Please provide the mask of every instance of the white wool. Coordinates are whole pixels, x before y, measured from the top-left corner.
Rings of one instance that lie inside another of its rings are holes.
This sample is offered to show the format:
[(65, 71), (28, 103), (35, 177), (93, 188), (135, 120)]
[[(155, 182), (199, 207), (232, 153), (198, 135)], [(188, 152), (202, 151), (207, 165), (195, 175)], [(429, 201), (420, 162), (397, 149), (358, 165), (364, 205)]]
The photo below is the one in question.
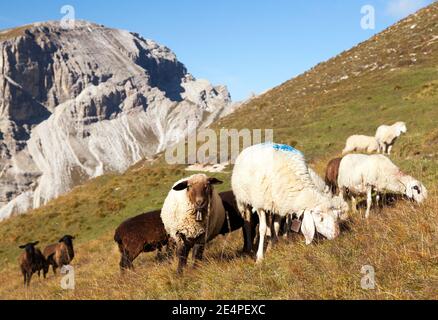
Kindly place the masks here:
[(379, 144), (382, 151), (390, 153), (391, 149), (398, 137), (402, 134), (407, 132), (407, 128), (405, 122), (397, 122), (391, 126), (385, 125), (380, 126), (377, 130), (375, 136)]
[(232, 187), (238, 202), (244, 204), (251, 205), (254, 209), (268, 211), (284, 217), (288, 214), (318, 208), (324, 211), (329, 210), (334, 207), (333, 198), (330, 196), (319, 191), (316, 185), (312, 180), (306, 163), (303, 155), (298, 152), (291, 152), (274, 149), (272, 144), (259, 144), (246, 149), (237, 157), (232, 176)]
[[(339, 233), (338, 219), (347, 205), (345, 202), (332, 198), (331, 195), (320, 191), (312, 179), (302, 153), (289, 146), (270, 143), (266, 143), (247, 148), (237, 157), (232, 176), (232, 186), (239, 209), (248, 223), (247, 208), (249, 206), (256, 210), (259, 218), (259, 241), (257, 253), (257, 264), (264, 259), (264, 242), (268, 229), (268, 218), (277, 216), (284, 217), (295, 213), (303, 217), (301, 231), (305, 237), (307, 245), (311, 243), (316, 231), (322, 234), (329, 239), (334, 239)], [(274, 222), (274, 229), (278, 230), (279, 226), (278, 222)], [(250, 236), (248, 230), (246, 236)]]
[[(210, 216), (201, 222), (196, 221), (196, 216), (192, 213), (196, 210), (193, 205), (189, 200), (186, 190), (178, 191), (173, 190), (173, 187), (182, 182), (188, 180), (195, 178), (202, 178), (207, 179), (208, 177), (203, 174), (196, 174), (178, 181), (174, 184), (164, 202), (161, 212), (161, 217), (166, 230), (169, 235), (176, 240), (178, 240), (177, 233), (183, 234), (187, 238), (193, 239), (198, 237), (208, 231), (208, 242), (218, 235), (222, 227), (225, 220), (225, 211), (220, 197), (216, 190), (213, 188), (211, 203)], [(207, 229), (207, 219), (209, 224)]]
[(331, 195), (331, 193), (330, 189), (324, 181), (312, 168), (308, 167), (308, 170), (311, 178), (313, 182), (317, 188), (321, 193), (326, 193)]
[(343, 151), (343, 154), (347, 154), (347, 153), (356, 151), (361, 152), (366, 152), (371, 153), (376, 152), (380, 152), (380, 147), (379, 143), (375, 137), (368, 136), (362, 135), (353, 135), (348, 138), (346, 142), (346, 145)]
[(344, 157), (340, 163), (338, 179), (338, 184), (339, 188), (348, 188), (354, 194), (365, 194), (367, 191), (367, 187), (371, 187), (378, 192), (391, 192), (399, 194), (403, 194), (412, 197), (410, 189), (415, 186), (418, 186), (421, 192), (421, 196), (414, 195), (414, 200), (421, 203), (427, 196), (427, 190), (419, 181), (410, 176), (405, 174), (389, 159), (383, 155), (350, 154)]

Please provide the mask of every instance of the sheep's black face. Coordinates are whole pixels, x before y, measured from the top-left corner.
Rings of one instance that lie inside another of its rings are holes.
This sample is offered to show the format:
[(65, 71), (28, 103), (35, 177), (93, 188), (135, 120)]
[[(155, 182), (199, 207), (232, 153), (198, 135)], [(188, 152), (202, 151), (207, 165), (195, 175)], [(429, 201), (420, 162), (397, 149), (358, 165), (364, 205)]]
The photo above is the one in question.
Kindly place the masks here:
[(59, 242), (63, 242), (68, 246), (72, 247), (73, 245), (73, 239), (75, 239), (75, 237), (70, 235), (66, 235), (60, 239)]
[(186, 190), (188, 197), (190, 201), (193, 205), (195, 209), (193, 213), (196, 217), (196, 221), (203, 221), (204, 217), (207, 215), (209, 202), (211, 198), (213, 190), (213, 185), (222, 183), (223, 182), (215, 178), (209, 178), (205, 179), (196, 179), (184, 181), (173, 187), (174, 190), (179, 191)]
[(23, 249), (29, 254), (33, 255), (35, 252), (35, 246), (40, 242), (38, 241), (34, 242), (28, 243), (27, 244), (19, 246), (19, 248)]

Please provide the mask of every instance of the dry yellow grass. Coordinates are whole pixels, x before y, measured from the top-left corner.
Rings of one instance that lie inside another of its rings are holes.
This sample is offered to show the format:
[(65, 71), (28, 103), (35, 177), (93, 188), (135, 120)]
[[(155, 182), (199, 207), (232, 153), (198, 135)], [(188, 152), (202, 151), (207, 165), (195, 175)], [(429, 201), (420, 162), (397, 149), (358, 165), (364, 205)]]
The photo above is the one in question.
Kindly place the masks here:
[[(205, 260), (198, 269), (189, 268), (182, 277), (176, 276), (176, 260), (161, 263), (154, 261), (155, 254), (144, 254), (135, 261), (136, 270), (121, 276), (118, 267), (119, 254), (112, 238), (112, 232), (99, 238), (77, 246), (74, 264), (76, 276), (76, 290), (63, 290), (60, 286), (61, 276), (50, 273), (46, 280), (35, 277), (29, 289), (23, 287), (18, 265), (8, 265), (0, 275), (0, 299), (7, 299), (438, 299), (438, 194), (434, 190), (429, 200), (422, 207), (406, 202), (400, 202), (395, 207), (373, 212), (371, 218), (367, 222), (359, 215), (352, 216), (348, 231), (343, 232), (339, 238), (333, 241), (321, 240), (310, 246), (305, 245), (301, 235), (283, 241), (277, 246), (268, 251), (266, 261), (261, 265), (256, 265), (251, 257), (242, 257), (237, 253), (243, 243), (239, 232), (217, 239), (207, 248)], [(376, 272), (376, 290), (363, 290), (359, 282), (363, 276), (360, 272), (363, 265), (372, 265)]]

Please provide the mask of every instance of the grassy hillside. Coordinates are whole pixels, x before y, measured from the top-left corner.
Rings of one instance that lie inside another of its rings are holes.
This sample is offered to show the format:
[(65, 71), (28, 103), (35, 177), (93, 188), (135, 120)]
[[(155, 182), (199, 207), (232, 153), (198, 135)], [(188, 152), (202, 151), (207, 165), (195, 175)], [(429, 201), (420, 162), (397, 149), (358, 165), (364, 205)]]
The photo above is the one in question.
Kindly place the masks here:
[[(370, 40), (249, 102), (233, 114), (215, 124), (214, 128), (274, 128), (275, 141), (295, 145), (305, 153), (312, 166), (322, 173), (327, 160), (339, 154), (347, 137), (353, 133), (374, 134), (377, 125), (403, 120), (407, 122), (409, 132), (397, 142), (392, 159), (405, 171), (423, 181), (430, 191), (430, 197), (423, 207), (401, 202), (392, 207), (372, 211), (370, 219), (366, 222), (360, 214), (352, 215), (349, 229), (334, 241), (320, 241), (306, 247), (301, 236), (285, 241), (268, 252), (264, 265), (255, 265), (252, 259), (238, 254), (242, 241), (240, 232), (217, 239), (206, 249), (206, 261), (196, 270), (190, 269), (180, 278), (175, 275), (176, 261), (161, 264), (154, 261), (154, 254), (145, 254), (135, 261), (136, 271), (121, 277), (118, 268), (118, 253), (112, 238), (114, 229), (125, 218), (147, 210), (160, 207), (171, 184), (186, 174), (183, 166), (169, 166), (160, 159), (153, 162), (142, 161), (123, 174), (109, 174), (93, 180), (37, 210), (0, 223), (0, 298), (55, 299), (219, 299), (223, 298), (312, 299), (323, 298), (364, 299), (438, 299), (438, 125), (438, 4), (434, 4)], [(60, 277), (49, 276), (47, 280), (34, 278), (29, 290), (24, 289), (16, 260), (20, 252), (17, 246), (31, 240), (40, 240), (44, 245), (55, 241), (66, 232), (77, 235), (75, 259), (72, 263), (76, 269), (76, 291), (63, 291), (59, 285)], [(377, 289), (367, 291), (360, 288), (361, 270), (362, 265), (372, 265), (376, 271)], [(215, 175), (227, 182), (219, 190), (229, 189), (230, 173)]]

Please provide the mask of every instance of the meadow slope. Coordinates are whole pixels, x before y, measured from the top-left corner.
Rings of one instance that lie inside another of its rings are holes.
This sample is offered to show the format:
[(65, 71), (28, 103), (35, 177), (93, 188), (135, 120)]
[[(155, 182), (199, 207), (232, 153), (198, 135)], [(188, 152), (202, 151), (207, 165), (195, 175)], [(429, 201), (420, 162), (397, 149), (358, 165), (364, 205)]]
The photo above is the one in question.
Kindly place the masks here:
[[(160, 263), (154, 261), (154, 254), (144, 254), (135, 261), (136, 270), (121, 277), (118, 268), (118, 251), (112, 239), (114, 230), (123, 219), (144, 211), (160, 207), (172, 183), (187, 174), (182, 166), (169, 166), (160, 158), (152, 162), (141, 161), (123, 174), (110, 174), (94, 179), (36, 210), (0, 223), (0, 299), (319, 299), (438, 299), (438, 53), (437, 42), (429, 42), (438, 31), (437, 3), (396, 25), (376, 38), (362, 44), (251, 101), (233, 114), (215, 124), (212, 128), (273, 128), (275, 141), (295, 145), (304, 152), (311, 166), (322, 174), (328, 160), (339, 154), (347, 137), (355, 132), (373, 135), (378, 124), (407, 121), (408, 131), (396, 144), (392, 158), (404, 171), (422, 180), (429, 190), (430, 197), (423, 206), (400, 202), (391, 207), (372, 210), (370, 220), (365, 221), (362, 214), (352, 215), (349, 227), (334, 241), (321, 240), (307, 247), (299, 234), (270, 250), (263, 265), (255, 265), (253, 259), (237, 254), (243, 244), (240, 232), (216, 239), (207, 247), (205, 260), (197, 270), (189, 268), (182, 278), (176, 275), (176, 261)], [(18, 245), (31, 240), (40, 240), (43, 245), (53, 242), (66, 233), (77, 235), (75, 246), (77, 254), (73, 262), (76, 272), (76, 290), (64, 291), (59, 286), (60, 277), (51, 273), (46, 281), (35, 276), (29, 289), (23, 287), (17, 261), (20, 252)], [(365, 265), (374, 266), (376, 273), (376, 289), (361, 290), (361, 268)], [(345, 74), (352, 74), (369, 59), (387, 67), (370, 70), (345, 78)], [(229, 189), (231, 167), (226, 172), (214, 175), (226, 182), (219, 190)], [(385, 50), (397, 46), (406, 52), (386, 55)], [(416, 38), (400, 31), (408, 30), (416, 23)], [(398, 56), (409, 57), (415, 53), (418, 59), (406, 61)], [(356, 65), (354, 56), (365, 59)], [(421, 46), (409, 43), (409, 39), (420, 42)]]

